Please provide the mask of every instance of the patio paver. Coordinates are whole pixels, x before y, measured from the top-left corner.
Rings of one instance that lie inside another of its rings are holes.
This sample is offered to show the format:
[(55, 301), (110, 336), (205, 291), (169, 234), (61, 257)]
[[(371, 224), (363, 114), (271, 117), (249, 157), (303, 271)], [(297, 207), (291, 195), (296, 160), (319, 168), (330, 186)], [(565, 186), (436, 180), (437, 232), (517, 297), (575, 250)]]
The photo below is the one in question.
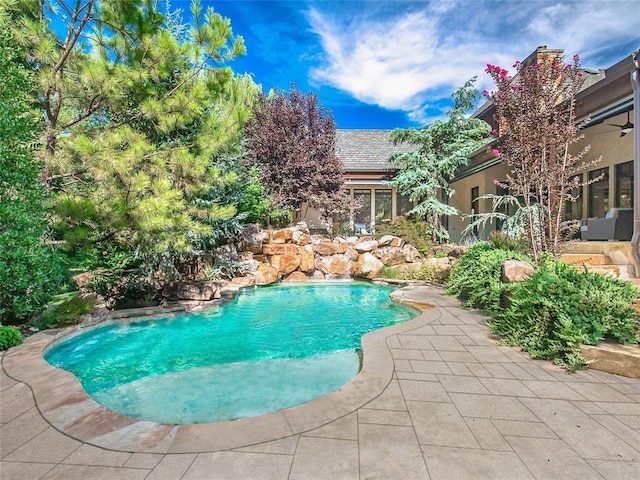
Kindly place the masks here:
[(375, 332), (363, 340), (364, 371), (343, 389), (302, 406), (253, 419), (187, 426), (166, 426), (130, 420), (100, 409), (83, 392), (74, 378), (47, 365), (41, 352), (54, 336), (42, 332), (2, 355), (0, 378), (0, 476), (1, 480), (102, 479), (187, 480), (208, 479), (450, 479), (640, 479), (640, 380), (587, 370), (570, 375), (550, 362), (532, 360), (517, 349), (499, 346), (485, 327), (486, 316), (461, 308), (457, 301), (433, 287), (406, 287), (393, 295), (397, 298), (436, 306), (404, 324)]

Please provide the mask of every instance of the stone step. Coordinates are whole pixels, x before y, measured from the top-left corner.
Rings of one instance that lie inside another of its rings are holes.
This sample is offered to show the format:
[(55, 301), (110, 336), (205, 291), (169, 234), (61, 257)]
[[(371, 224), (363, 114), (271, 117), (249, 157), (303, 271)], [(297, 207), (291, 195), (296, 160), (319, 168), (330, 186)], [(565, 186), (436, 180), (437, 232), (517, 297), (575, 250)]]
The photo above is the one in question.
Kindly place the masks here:
[(590, 369), (598, 370), (633, 378), (640, 378), (640, 348), (638, 345), (628, 346), (606, 342), (601, 342), (596, 346), (582, 345), (581, 350), (582, 354), (589, 364)]
[(626, 281), (639, 280), (634, 277), (634, 268), (630, 265), (613, 265), (583, 265), (581, 266), (590, 272), (602, 274), (609, 277), (618, 279)]
[(608, 265), (612, 264), (611, 259), (608, 255), (602, 254), (584, 254), (580, 253), (578, 254), (565, 254), (561, 255), (560, 259), (566, 263), (576, 264), (597, 265)]

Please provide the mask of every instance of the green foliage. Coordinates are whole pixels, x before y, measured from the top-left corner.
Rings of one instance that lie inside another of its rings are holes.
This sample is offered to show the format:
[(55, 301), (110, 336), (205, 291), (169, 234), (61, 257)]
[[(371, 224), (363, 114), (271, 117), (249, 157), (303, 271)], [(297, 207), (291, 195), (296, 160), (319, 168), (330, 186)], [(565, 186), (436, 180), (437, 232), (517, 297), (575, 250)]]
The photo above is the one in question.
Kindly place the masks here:
[(0, 325), (0, 351), (6, 350), (12, 347), (17, 346), (21, 344), (23, 340), (23, 336), (20, 330), (14, 327), (10, 326), (4, 326)]
[(430, 225), (426, 221), (417, 219), (413, 217), (408, 217), (400, 216), (394, 218), (391, 222), (387, 222), (376, 225), (376, 237), (380, 238), (385, 235), (393, 235), (402, 238), (407, 243), (412, 244), (422, 255), (427, 255), (430, 250), (432, 245), (429, 233), (430, 231)]
[(514, 259), (531, 261), (526, 255), (517, 251), (496, 248), (488, 242), (478, 242), (466, 251), (460, 258), (457, 264), (453, 268), (447, 286), (447, 293), (465, 298), (465, 306), (483, 309), (489, 314), (494, 314), (501, 311), (501, 298), (512, 289), (514, 284), (505, 284), (501, 282), (501, 267), (506, 260)]
[(448, 239), (448, 234), (441, 224), (440, 217), (458, 214), (457, 210), (442, 201), (442, 196), (451, 197), (454, 192), (449, 186), (449, 182), (459, 167), (468, 163), (469, 155), (486, 143), (486, 139), (491, 127), (483, 120), (467, 117), (466, 112), (474, 107), (475, 101), (481, 96), (474, 87), (475, 77), (453, 94), (454, 108), (448, 112), (449, 118), (445, 121), (439, 120), (428, 126), (422, 128), (396, 129), (391, 134), (391, 141), (395, 144), (409, 144), (417, 147), (416, 151), (392, 155), (389, 160), (398, 165), (400, 170), (393, 181), (388, 183), (398, 188), (400, 193), (408, 196), (416, 205), (409, 213), (429, 221), (433, 241)]
[[(486, 225), (494, 222), (500, 222), (501, 226), (499, 232), (503, 243), (511, 239), (514, 249), (521, 251), (531, 252), (541, 249), (540, 240), (542, 236), (540, 228), (540, 219), (539, 205), (535, 204), (528, 206), (523, 205), (517, 197), (512, 195), (501, 195), (487, 194), (478, 198), (478, 200), (488, 199), (492, 200), (492, 211), (474, 214), (472, 220), (462, 232), (463, 237), (470, 235), (479, 229), (484, 229)], [(533, 238), (537, 242), (535, 248), (531, 242)]]
[(238, 230), (243, 219), (236, 206), (217, 194), (219, 187), (237, 178), (234, 172), (221, 171), (214, 160), (223, 153), (238, 152), (243, 126), (250, 117), (259, 88), (249, 75), (237, 76), (224, 64), (245, 53), (242, 37), (234, 36), (229, 21), (208, 8), (205, 13), (196, 0), (191, 5), (190, 25), (183, 26), (177, 12), (162, 12), (158, 3), (146, 0), (87, 2), (70, 2), (22, 0), (12, 3), (11, 13), (14, 32), (31, 56), (30, 61), (37, 66), (38, 91), (31, 97), (45, 119), (41, 155), (45, 165), (44, 177), (48, 188), (54, 193), (53, 230), (57, 240), (62, 240), (70, 261), (78, 261), (114, 274), (102, 284), (106, 290), (139, 282), (120, 282), (104, 251), (129, 252), (137, 257), (132, 267), (147, 271), (169, 256), (175, 259), (193, 254)]
[(421, 280), (436, 283), (442, 285), (446, 284), (450, 274), (450, 268), (444, 268), (436, 265), (425, 263), (416, 268), (408, 268), (400, 270), (392, 267), (385, 267), (381, 274), (381, 278), (405, 280)]
[(517, 251), (517, 252), (526, 253), (529, 251), (527, 241), (525, 237), (513, 237), (498, 231), (494, 231), (489, 234), (488, 241), (493, 247), (497, 249)]
[(40, 179), (42, 164), (34, 158), (34, 148), (42, 126), (41, 122), (29, 103), (29, 94), (34, 91), (31, 72), (9, 29), (4, 9), (0, 5), (0, 320), (4, 323), (22, 323), (40, 311), (61, 285), (64, 276), (57, 258), (51, 248), (44, 243), (47, 231), (44, 206), (45, 196)]
[(522, 282), (512, 295), (510, 306), (498, 315), (490, 324), (491, 331), (504, 337), (509, 344), (518, 345), (536, 358), (552, 359), (567, 366), (571, 370), (584, 366), (584, 360), (580, 354), (580, 344), (595, 345), (600, 339), (609, 338), (624, 344), (637, 343), (640, 339), (640, 316), (631, 303), (640, 298), (640, 292), (629, 283), (594, 273), (582, 271), (571, 265), (546, 259), (532, 276)]
[(95, 297), (91, 296), (83, 296), (78, 292), (72, 292), (56, 296), (38, 318), (33, 321), (33, 325), (40, 330), (63, 327), (80, 323), (83, 319), (84, 315), (93, 311), (96, 303)]

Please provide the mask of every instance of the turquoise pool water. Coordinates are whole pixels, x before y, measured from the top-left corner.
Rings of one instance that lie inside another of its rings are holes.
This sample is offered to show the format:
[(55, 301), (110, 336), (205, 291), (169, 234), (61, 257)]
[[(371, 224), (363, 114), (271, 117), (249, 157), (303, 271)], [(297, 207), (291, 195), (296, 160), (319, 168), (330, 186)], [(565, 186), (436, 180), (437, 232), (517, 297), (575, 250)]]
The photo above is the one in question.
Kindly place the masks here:
[(87, 392), (99, 403), (116, 412), (139, 419), (174, 424), (209, 422), (254, 416), (301, 404), (337, 389), (358, 373), (360, 339), (367, 332), (414, 318), (415, 311), (391, 302), (388, 297), (393, 288), (361, 283), (317, 283), (297, 285), (278, 285), (241, 291), (234, 301), (206, 312), (100, 327), (56, 345), (44, 355), (51, 365), (65, 369), (75, 374)]

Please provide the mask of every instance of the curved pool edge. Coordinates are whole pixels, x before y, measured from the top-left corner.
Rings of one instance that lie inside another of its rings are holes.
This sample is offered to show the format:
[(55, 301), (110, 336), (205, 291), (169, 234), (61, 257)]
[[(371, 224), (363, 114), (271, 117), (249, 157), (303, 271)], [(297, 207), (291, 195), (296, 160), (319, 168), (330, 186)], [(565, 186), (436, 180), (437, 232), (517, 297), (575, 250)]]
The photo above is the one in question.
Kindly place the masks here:
[(66, 330), (57, 335), (53, 332), (42, 332), (29, 338), (20, 346), (7, 351), (2, 359), (3, 368), (11, 377), (28, 385), (32, 390), (37, 407), (43, 417), (57, 430), (77, 440), (99, 447), (117, 451), (153, 453), (197, 453), (232, 449), (280, 439), (318, 428), (353, 412), (370, 402), (380, 395), (392, 380), (394, 369), (392, 354), (386, 342), (390, 336), (416, 329), (428, 324), (439, 316), (438, 310), (429, 309), (429, 305), (410, 294), (416, 287), (405, 287), (391, 293), (392, 300), (410, 305), (421, 310), (414, 319), (373, 331), (362, 337), (363, 368), (348, 384), (335, 391), (301, 405), (256, 417), (202, 424), (167, 425), (133, 419), (116, 413), (98, 404), (85, 392), (78, 379), (72, 373), (51, 366), (43, 359), (43, 354), (50, 345), (65, 336)]

